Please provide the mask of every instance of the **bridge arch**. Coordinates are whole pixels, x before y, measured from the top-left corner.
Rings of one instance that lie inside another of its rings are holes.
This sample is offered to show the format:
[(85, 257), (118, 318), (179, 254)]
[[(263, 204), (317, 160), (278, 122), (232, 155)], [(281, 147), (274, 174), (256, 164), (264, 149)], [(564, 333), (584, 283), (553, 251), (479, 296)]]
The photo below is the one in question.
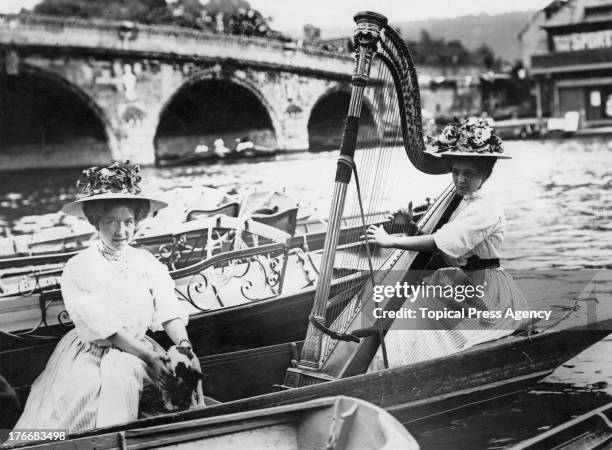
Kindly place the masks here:
[(235, 76), (216, 73), (202, 73), (193, 77), (186, 82), (166, 100), (160, 111), (154, 141), (156, 158), (163, 158), (172, 155), (190, 154), (200, 142), (204, 142), (212, 151), (214, 139), (222, 138), (229, 149), (233, 148), (236, 139), (247, 137), (257, 145), (268, 148), (277, 148), (282, 136), (282, 128), (278, 117), (274, 109), (257, 87), (246, 80)]
[(16, 75), (0, 73), (0, 123), (2, 146), (0, 158), (4, 168), (74, 167), (110, 162), (116, 146), (116, 138), (112, 132), (113, 128), (106, 114), (88, 94), (68, 80), (50, 71), (34, 66), (22, 63)]
[[(310, 110), (307, 128), (308, 130), (309, 150), (314, 151), (338, 149), (340, 145), (344, 124), (348, 110), (350, 101), (351, 93), (350, 87), (346, 85), (338, 85), (326, 91), (326, 92), (319, 97)], [(367, 128), (378, 130), (374, 114), (374, 110), (368, 98), (363, 98), (362, 112), (360, 122), (360, 130), (364, 131)]]

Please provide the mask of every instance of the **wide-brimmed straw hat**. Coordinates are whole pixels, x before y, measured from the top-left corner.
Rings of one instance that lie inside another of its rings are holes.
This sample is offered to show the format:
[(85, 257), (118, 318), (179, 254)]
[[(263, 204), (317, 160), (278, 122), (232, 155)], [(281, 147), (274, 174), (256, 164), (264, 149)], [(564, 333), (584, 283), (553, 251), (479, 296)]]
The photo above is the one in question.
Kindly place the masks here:
[(142, 193), (139, 184), (141, 180), (140, 169), (137, 165), (131, 168), (128, 166), (129, 160), (122, 163), (116, 162), (106, 168), (94, 167), (83, 170), (81, 175), (76, 184), (78, 192), (76, 200), (63, 206), (62, 211), (66, 214), (79, 217), (85, 217), (83, 213), (83, 206), (85, 202), (104, 200), (144, 200), (149, 201), (151, 212), (157, 211), (167, 206), (167, 203)]
[(426, 152), (437, 157), (459, 157), (459, 156), (492, 158), (503, 159), (508, 159), (512, 158), (503, 154), (503, 143), (501, 139), (493, 133), (493, 130), (487, 119), (474, 117), (470, 117), (461, 121), (457, 119), (445, 127), (438, 137), (433, 140), (430, 147)]

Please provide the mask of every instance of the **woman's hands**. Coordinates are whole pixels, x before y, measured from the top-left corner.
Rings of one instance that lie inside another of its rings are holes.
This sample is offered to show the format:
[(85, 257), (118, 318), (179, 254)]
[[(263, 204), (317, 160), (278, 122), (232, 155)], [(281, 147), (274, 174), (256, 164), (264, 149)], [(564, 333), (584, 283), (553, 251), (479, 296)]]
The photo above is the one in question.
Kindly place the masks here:
[(371, 225), (367, 230), (366, 238), (368, 243), (372, 243), (376, 244), (381, 247), (385, 248), (394, 246), (393, 236), (389, 235), (382, 226)]
[(408, 209), (400, 209), (392, 213), (387, 216), (387, 220), (389, 220), (393, 231), (402, 232), (410, 236), (418, 234), (420, 230), (418, 226), (413, 219), (414, 214), (413, 211), (412, 202), (409, 202)]
[(167, 388), (168, 383), (171, 379), (172, 373), (169, 367), (169, 358), (164, 351), (164, 353), (156, 351), (152, 351), (146, 359), (146, 361), (152, 380), (157, 384), (163, 388)]
[(384, 230), (382, 226), (371, 225), (367, 230), (366, 238), (368, 244), (374, 243), (382, 247), (390, 248), (395, 248), (403, 250), (420, 251), (429, 251), (437, 249), (434, 239), (432, 235), (408, 236), (404, 236), (390, 235)]
[(390, 213), (387, 217), (388, 220), (392, 221), (393, 224), (405, 227), (409, 226), (413, 221), (413, 212), (412, 201), (410, 201), (407, 209), (400, 209), (394, 212)]

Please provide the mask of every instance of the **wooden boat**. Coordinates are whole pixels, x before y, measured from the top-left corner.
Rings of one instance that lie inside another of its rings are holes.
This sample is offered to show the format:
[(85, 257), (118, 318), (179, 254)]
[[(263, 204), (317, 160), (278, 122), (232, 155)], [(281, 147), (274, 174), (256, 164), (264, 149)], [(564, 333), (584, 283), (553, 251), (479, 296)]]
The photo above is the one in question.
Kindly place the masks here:
[[(211, 418), (223, 418), (227, 415), (297, 403), (332, 395), (351, 395), (384, 408), (406, 426), (410, 431), (410, 424), (452, 410), (522, 389), (549, 374), (562, 363), (607, 335), (609, 331), (588, 329), (584, 327), (550, 330), (531, 336), (511, 336), (500, 341), (481, 344), (462, 353), (409, 366), (358, 375), (314, 385), (274, 392), (284, 375), (286, 367), (291, 365), (301, 347), (301, 342), (289, 343), (203, 357), (201, 361), (206, 377), (206, 395), (223, 401), (203, 409), (161, 415), (140, 420), (120, 426), (74, 436), (69, 442), (74, 446), (80, 439), (95, 438), (97, 442), (106, 442), (118, 433), (129, 435), (131, 430), (180, 428), (186, 422)], [(27, 349), (17, 352), (5, 352), (7, 357), (19, 354), (27, 360), (8, 363), (5, 358), (0, 367), (14, 367), (20, 363), (33, 368), (32, 356)], [(17, 387), (22, 399), (25, 393), (22, 387)], [(20, 378), (24, 378), (23, 369)]]
[[(118, 432), (167, 425), (171, 428), (186, 421), (298, 403), (331, 395), (350, 395), (382, 407), (409, 427), (412, 422), (512, 391), (546, 376), (561, 364), (607, 335), (612, 324), (612, 305), (608, 302), (597, 305), (597, 316), (592, 315), (592, 307), (559, 308), (551, 323), (537, 323), (532, 333), (515, 333), (496, 340), (479, 344), (461, 352), (391, 369), (372, 371), (367, 369), (384, 339), (384, 322), (366, 313), (375, 286), (405, 283), (413, 285), (420, 282), (435, 260), (431, 252), (385, 251), (367, 246), (343, 247), (340, 242), (343, 210), (352, 169), (360, 106), (362, 98), (383, 98), (365, 90), (373, 54), (377, 53), (378, 75), (372, 84), (377, 89), (398, 88), (398, 101), (401, 108), (402, 137), (410, 160), (415, 167), (425, 173), (443, 173), (444, 169), (425, 156), (420, 132), (420, 105), (416, 73), (404, 43), (383, 16), (373, 13), (359, 13), (356, 17), (358, 27), (355, 37), (358, 55), (351, 104), (338, 167), (329, 224), (326, 232), (317, 285), (304, 339), (256, 348), (252, 345), (246, 349), (205, 354), (201, 361), (204, 373), (206, 394), (220, 403), (206, 408), (148, 417), (129, 423), (72, 436), (70, 441), (90, 437), (100, 441)], [(0, 352), (0, 367), (7, 379), (24, 399), (32, 380), (43, 368), (45, 359), (40, 349), (23, 347)], [(429, 234), (446, 223), (459, 202), (452, 189), (446, 189), (418, 222), (424, 234)], [(408, 300), (390, 296), (377, 304), (384, 311), (395, 312)], [(535, 298), (543, 302), (538, 309), (554, 309), (560, 299)], [(389, 130), (384, 130), (378, 138), (386, 143)], [(392, 76), (385, 81), (383, 67)], [(383, 118), (380, 123), (386, 128), (389, 122)], [(200, 339), (195, 329), (191, 339)], [(392, 116), (398, 113), (391, 108), (387, 108)], [(359, 256), (367, 252), (367, 261)]]
[[(328, 222), (324, 218), (305, 216), (301, 217), (295, 206), (289, 203), (278, 205), (275, 198), (274, 204), (267, 213), (257, 212), (258, 208), (247, 203), (229, 202), (210, 209), (192, 209), (185, 213), (186, 222), (191, 222), (200, 219), (224, 215), (230, 217), (240, 217), (277, 228), (292, 235), (306, 235), (325, 231)], [(32, 240), (26, 252), (19, 252), (15, 254), (0, 256), (0, 269), (5, 275), (7, 270), (29, 266), (35, 267), (63, 262), (71, 257), (78, 251), (90, 245), (95, 235), (91, 230), (85, 233), (64, 235), (47, 239)], [(178, 235), (180, 230), (184, 223), (177, 223), (170, 227), (164, 227), (168, 231), (161, 232), (153, 230), (147, 230), (137, 237), (134, 244), (149, 248), (155, 254), (159, 253), (155, 245), (171, 244), (174, 237)], [(190, 227), (190, 233), (195, 234), (198, 228), (203, 231), (211, 222), (197, 222)], [(347, 228), (360, 222), (358, 217), (344, 218), (343, 228)], [(427, 209), (430, 201), (416, 207), (415, 212), (417, 216)], [(269, 195), (262, 194), (263, 198), (259, 194), (252, 197), (253, 202), (261, 201), (265, 202)], [(368, 218), (369, 222), (376, 217), (384, 217), (384, 213), (371, 213)]]
[[(171, 274), (182, 286), (203, 270), (214, 265), (235, 265), (237, 259), (243, 258), (245, 254), (236, 250), (248, 250), (248, 258), (271, 262), (270, 251), (282, 258), (283, 263), (289, 270), (282, 268), (281, 274), (297, 272), (299, 279), (281, 280), (279, 286), (310, 285), (316, 281), (316, 267), (323, 245), (327, 223), (317, 218), (296, 222), (296, 208), (267, 215), (250, 214), (248, 220), (220, 215), (198, 217), (202, 214), (211, 211), (192, 211), (195, 218), (174, 228), (174, 233), (151, 234), (135, 241), (135, 245), (148, 249), (171, 269)], [(7, 258), (0, 262), (2, 291), (0, 295), (0, 331), (39, 334), (40, 328), (65, 322), (61, 298), (56, 292), (59, 288), (59, 279), (65, 263), (76, 251), (25, 257)], [(287, 197), (273, 193), (255, 192), (247, 197), (240, 209), (252, 213), (252, 205), (276, 204)], [(359, 236), (361, 230), (360, 219), (352, 216), (343, 220), (340, 243), (346, 245)], [(226, 303), (217, 298), (208, 299), (205, 306), (199, 304), (191, 312), (195, 314), (201, 311), (233, 305), (240, 301), (250, 303), (256, 299), (238, 292), (236, 298)], [(370, 223), (382, 223), (385, 219), (385, 214), (373, 213), (365, 218)], [(424, 204), (415, 208), (416, 218), (420, 217), (429, 204)], [(283, 292), (268, 292), (269, 296), (259, 295), (257, 299), (282, 296)], [(226, 254), (215, 259), (210, 258), (220, 254)], [(259, 246), (262, 252), (252, 251)], [(57, 335), (59, 331), (53, 329), (52, 334)], [(270, 267), (267, 272), (275, 272)]]
[(258, 162), (274, 157), (279, 154), (286, 153), (281, 150), (255, 146), (257, 147), (239, 152), (231, 152), (223, 156), (218, 155), (211, 151), (203, 153), (194, 153), (172, 157), (158, 158), (156, 164), (161, 167), (169, 167), (200, 164), (205, 163), (230, 162)]
[(296, 404), (238, 413), (215, 418), (199, 419), (169, 426), (164, 425), (108, 434), (103, 437), (86, 437), (70, 442), (56, 441), (53, 445), (58, 450), (72, 448), (123, 449), (128, 448), (198, 448), (217, 449), (244, 448), (268, 450), (320, 449), (324, 448), (342, 450), (358, 449), (363, 450), (395, 449), (418, 450), (419, 446), (414, 439), (396, 419), (382, 409), (362, 400), (347, 397), (338, 396), (318, 399)]
[(534, 437), (521, 442), (511, 448), (514, 450), (533, 450), (540, 449), (544, 450), (552, 448), (562, 450), (579, 449), (583, 450), (609, 448), (612, 443), (612, 402), (597, 408), (587, 413), (572, 419), (564, 423)]
[[(169, 273), (176, 281), (177, 293), (187, 304), (194, 321), (208, 321), (207, 316), (202, 314), (216, 309), (233, 307), (227, 313), (237, 316), (237, 322), (244, 319), (240, 305), (244, 305), (249, 314), (257, 315), (251, 304), (264, 300), (279, 301), (279, 308), (295, 305), (292, 299), (297, 296), (304, 307), (303, 314), (294, 317), (307, 318), (307, 301), (312, 302), (312, 291), (317, 279), (317, 268), (325, 236), (325, 223), (309, 222), (310, 233), (293, 237), (278, 229), (250, 219), (246, 221), (222, 216), (195, 220), (184, 224), (172, 234), (162, 234), (139, 241), (140, 246), (147, 248), (173, 269)], [(12, 291), (5, 290), (0, 296), (0, 330), (20, 336), (61, 336), (67, 329), (64, 324), (69, 322), (62, 304), (59, 281), (64, 264), (75, 252), (13, 259), (11, 269), (5, 269), (2, 278), (6, 286), (11, 286), (6, 282), (14, 279)], [(361, 234), (362, 228), (350, 218), (344, 222), (346, 226), (342, 231), (341, 244), (348, 248), (357, 244), (350, 242)], [(293, 323), (286, 330), (305, 330), (306, 322)], [(375, 214), (368, 217), (373, 223), (382, 223), (385, 215)], [(8, 334), (4, 339), (14, 345), (14, 340)], [(268, 324), (265, 329), (281, 329)], [(6, 345), (0, 337), (0, 350)], [(270, 305), (261, 305), (269, 313)], [(232, 239), (227, 239), (228, 233), (234, 233)], [(205, 287), (204, 293), (197, 291)], [(287, 339), (293, 339), (289, 333)], [(271, 342), (283, 342), (276, 339)]]

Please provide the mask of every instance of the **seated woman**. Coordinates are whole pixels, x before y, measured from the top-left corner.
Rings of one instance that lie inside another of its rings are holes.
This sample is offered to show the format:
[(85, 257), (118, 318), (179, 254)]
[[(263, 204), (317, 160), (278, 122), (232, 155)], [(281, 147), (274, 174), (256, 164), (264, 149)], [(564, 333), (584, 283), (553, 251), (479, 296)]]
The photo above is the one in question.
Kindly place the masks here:
[[(505, 218), (502, 208), (484, 186), (492, 171), (497, 159), (510, 158), (502, 155), (502, 143), (485, 120), (472, 118), (448, 125), (434, 143), (437, 149), (433, 154), (446, 160), (458, 195), (462, 196), (461, 202), (452, 214), (448, 222), (432, 234), (413, 236), (389, 235), (382, 227), (372, 226), (367, 231), (368, 240), (381, 246), (416, 251), (441, 251), (449, 267), (438, 270), (425, 280), (421, 294), (412, 304), (419, 312), (414, 322), (396, 321), (387, 334), (385, 341), (390, 366), (394, 367), (448, 355), (468, 348), (478, 343), (496, 339), (510, 334), (523, 324), (505, 315), (508, 310), (529, 310), (527, 302), (512, 278), (499, 264), (505, 226)], [(419, 307), (432, 311), (461, 311), (465, 314), (472, 308), (481, 314), (473, 317), (441, 319), (422, 318)], [(369, 368), (376, 371), (382, 368), (381, 350)], [(439, 295), (449, 286), (456, 294), (452, 297)], [(411, 220), (410, 214), (403, 213), (401, 218), (405, 223)], [(425, 289), (426, 285), (439, 289)], [(472, 292), (469, 297), (463, 292)], [(502, 317), (493, 317), (492, 312)]]
[(33, 385), (23, 413), (14, 429), (60, 429), (72, 433), (137, 420), (140, 395), (146, 381), (164, 387), (171, 376), (166, 353), (153, 340), (145, 336), (147, 329), (164, 330), (176, 345), (192, 348), (186, 330), (188, 316), (174, 293), (174, 283), (165, 267), (148, 252), (129, 246), (137, 224), (151, 212), (167, 206), (164, 202), (140, 194), (138, 166), (132, 169), (117, 162), (107, 168), (85, 169), (76, 186), (81, 191), (79, 199), (62, 207), (64, 213), (87, 218), (98, 231), (100, 241), (71, 258), (66, 265), (61, 280), (62, 293), (66, 309), (76, 327), (61, 339), (44, 369)]

